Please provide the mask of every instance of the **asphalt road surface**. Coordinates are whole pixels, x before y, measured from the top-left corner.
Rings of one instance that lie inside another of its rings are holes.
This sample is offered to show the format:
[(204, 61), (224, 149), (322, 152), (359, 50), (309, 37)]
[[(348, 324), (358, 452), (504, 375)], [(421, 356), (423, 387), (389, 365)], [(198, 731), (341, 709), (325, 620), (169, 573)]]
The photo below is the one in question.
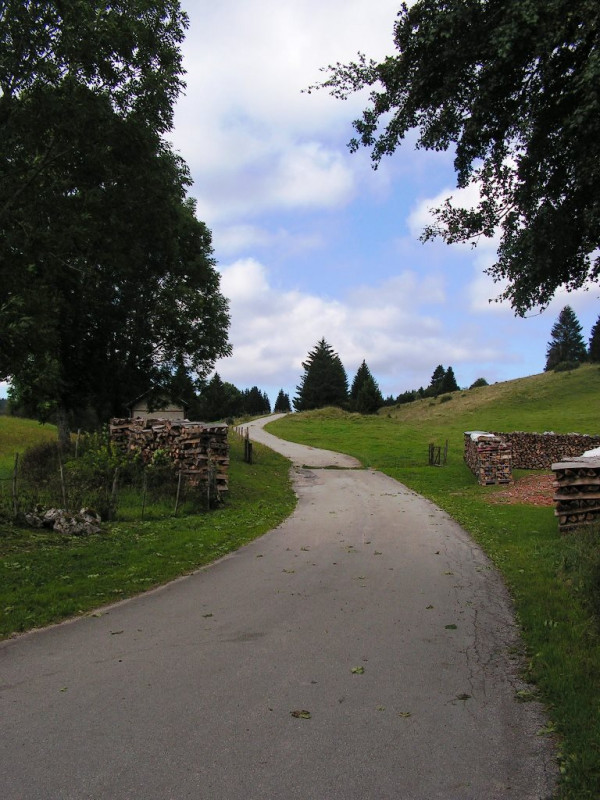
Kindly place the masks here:
[(70, 622), (0, 643), (0, 799), (5, 800), (180, 800), (184, 798), (227, 800), (400, 800), (539, 799), (552, 797), (556, 773), (552, 741), (537, 734), (546, 721), (538, 704), (517, 702), (519, 641), (508, 596), (496, 572), (463, 530), (438, 508), (382, 473), (361, 469), (348, 457), (282, 442), (261, 430), (262, 421), (251, 425), (251, 436), (291, 458), (298, 503), (295, 513), (275, 530), (215, 564), (160, 589)]

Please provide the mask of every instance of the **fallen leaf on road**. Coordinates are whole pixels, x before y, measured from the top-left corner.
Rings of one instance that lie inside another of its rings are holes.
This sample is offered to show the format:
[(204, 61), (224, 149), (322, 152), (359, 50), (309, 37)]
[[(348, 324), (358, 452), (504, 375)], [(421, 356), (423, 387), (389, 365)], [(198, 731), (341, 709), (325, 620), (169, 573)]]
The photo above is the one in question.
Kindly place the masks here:
[(311, 719), (311, 712), (307, 710), (294, 710), (290, 712), (291, 716), (302, 719)]
[(362, 666), (356, 666), (351, 669), (351, 673), (354, 674), (364, 674), (365, 670), (366, 669)]
[(402, 711), (404, 712), (399, 712), (398, 715), (399, 717), (406, 718), (411, 717), (411, 712), (407, 711)]

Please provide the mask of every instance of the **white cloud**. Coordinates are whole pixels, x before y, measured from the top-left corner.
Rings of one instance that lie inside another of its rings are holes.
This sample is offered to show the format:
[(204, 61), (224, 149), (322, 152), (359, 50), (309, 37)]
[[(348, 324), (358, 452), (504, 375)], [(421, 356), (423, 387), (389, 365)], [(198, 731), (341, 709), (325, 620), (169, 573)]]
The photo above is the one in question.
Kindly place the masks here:
[(347, 203), (354, 190), (356, 172), (361, 170), (361, 160), (348, 158), (346, 143), (352, 133), (350, 121), (361, 112), (365, 93), (341, 104), (324, 90), (308, 94), (301, 91), (325, 77), (318, 70), (329, 62), (354, 60), (359, 49), (379, 58), (393, 51), (392, 32), (398, 4), (395, 0), (380, 0), (366, 5), (362, 0), (297, 1), (285, 4), (275, 0), (224, 0), (208, 6), (192, 0), (182, 2), (191, 19), (184, 47), (187, 89), (177, 106), (172, 141), (190, 167), (195, 183), (193, 194), (197, 196), (199, 215), (212, 226), (222, 220), (234, 221), (244, 215), (280, 208), (330, 208)]
[(478, 325), (452, 329), (431, 311), (431, 297), (443, 302), (445, 290), (442, 279), (407, 271), (377, 285), (358, 287), (346, 293), (343, 299), (328, 299), (295, 290), (277, 290), (271, 284), (267, 267), (255, 259), (242, 259), (222, 268), (222, 290), (231, 302), (233, 356), (218, 363), (216, 368), (222, 378), (242, 388), (256, 384), (275, 392), (281, 386), (292, 392), (302, 374), (301, 363), (317, 341), (324, 337), (340, 355), (350, 379), (364, 357), (378, 379), (384, 393), (394, 393), (427, 384), (437, 363), (454, 366), (455, 372), (463, 365), (473, 365), (472, 370), (479, 372), (481, 362), (507, 363), (514, 359), (502, 342), (497, 342)]

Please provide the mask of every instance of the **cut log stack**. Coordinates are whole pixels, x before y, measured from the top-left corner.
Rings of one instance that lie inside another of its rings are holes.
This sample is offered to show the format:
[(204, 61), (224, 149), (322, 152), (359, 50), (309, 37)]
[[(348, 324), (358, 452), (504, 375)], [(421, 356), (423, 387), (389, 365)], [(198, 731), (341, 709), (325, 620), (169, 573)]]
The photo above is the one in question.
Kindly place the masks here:
[(596, 456), (583, 456), (552, 464), (552, 469), (555, 479), (554, 485), (555, 489), (554, 499), (556, 504), (555, 514), (558, 518), (560, 532), (565, 531), (584, 525), (600, 523), (600, 454)]
[(465, 443), (464, 458), (467, 464), (481, 485), (507, 484), (512, 482), (512, 447), (501, 438), (491, 433), (480, 431), (465, 432)]
[(498, 436), (511, 445), (513, 465), (513, 469), (550, 469), (553, 463), (564, 461), (580, 457), (583, 452), (600, 446), (600, 436), (573, 433), (565, 434), (558, 434), (551, 432), (541, 433), (521, 432), (517, 431), (508, 433), (494, 432), (494, 435)]
[(162, 451), (178, 471), (186, 476), (190, 485), (204, 484), (214, 479), (218, 493), (228, 491), (228, 473), (229, 459), (228, 428), (227, 424), (195, 422), (184, 420), (150, 419), (136, 418), (134, 419), (113, 419), (109, 427), (112, 441), (122, 450), (128, 452), (139, 452), (145, 465), (150, 463), (158, 451)]

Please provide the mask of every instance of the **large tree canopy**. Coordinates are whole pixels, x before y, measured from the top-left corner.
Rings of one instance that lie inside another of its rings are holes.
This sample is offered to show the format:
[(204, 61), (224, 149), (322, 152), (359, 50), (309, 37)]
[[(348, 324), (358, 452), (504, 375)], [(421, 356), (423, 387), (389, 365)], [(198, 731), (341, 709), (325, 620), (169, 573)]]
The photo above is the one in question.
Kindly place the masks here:
[(185, 197), (190, 182), (187, 168), (162, 137), (171, 126), (173, 103), (182, 85), (180, 46), (187, 22), (177, 0), (143, 0), (7, 1), (0, 9), (0, 376), (11, 380), (18, 403), (42, 419), (55, 412), (65, 432), (68, 418), (88, 406), (104, 418), (154, 384), (168, 389), (176, 375), (206, 376), (217, 358), (231, 352), (226, 338), (229, 321), (227, 303), (220, 293), (209, 231), (196, 217), (193, 203)]
[(371, 147), (374, 164), (395, 151), (410, 130), (418, 130), (417, 147), (436, 150), (454, 149), (458, 187), (478, 185), (481, 202), (474, 208), (458, 208), (449, 201), (435, 212), (436, 222), (424, 231), (423, 239), (440, 236), (449, 243), (493, 236), (498, 228), (502, 234), (497, 263), (488, 270), (495, 280), (507, 283), (500, 296), (509, 300), (519, 315), (538, 305), (545, 306), (561, 285), (570, 290), (597, 283), (600, 276), (600, 104), (599, 3), (595, 0), (418, 0), (409, 7), (403, 3), (395, 25), (394, 36), (397, 54), (377, 63), (361, 55), (355, 64), (329, 66), (329, 78), (321, 84), (342, 98), (364, 87), (373, 87), (368, 107), (354, 124), (358, 137), (352, 140), (350, 148)]

